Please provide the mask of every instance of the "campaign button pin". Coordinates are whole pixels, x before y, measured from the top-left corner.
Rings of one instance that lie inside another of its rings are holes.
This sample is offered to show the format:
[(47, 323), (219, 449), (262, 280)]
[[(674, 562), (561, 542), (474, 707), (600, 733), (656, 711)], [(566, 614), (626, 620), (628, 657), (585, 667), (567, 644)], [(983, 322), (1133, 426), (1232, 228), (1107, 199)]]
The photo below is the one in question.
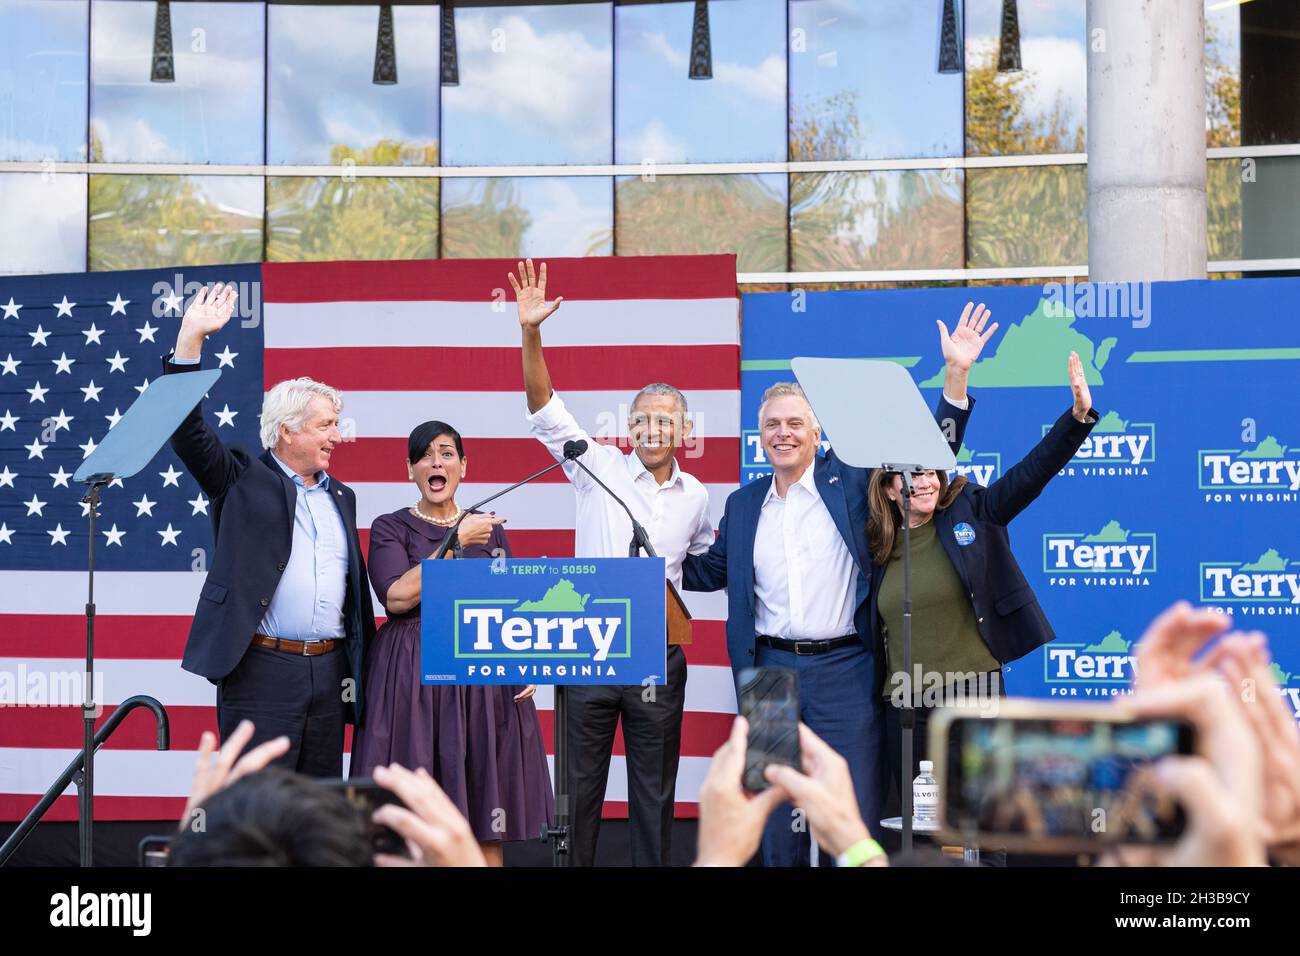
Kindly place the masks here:
[(954, 527), (954, 535), (957, 542), (960, 546), (967, 546), (974, 542), (976, 535), (975, 531), (969, 523), (961, 522)]

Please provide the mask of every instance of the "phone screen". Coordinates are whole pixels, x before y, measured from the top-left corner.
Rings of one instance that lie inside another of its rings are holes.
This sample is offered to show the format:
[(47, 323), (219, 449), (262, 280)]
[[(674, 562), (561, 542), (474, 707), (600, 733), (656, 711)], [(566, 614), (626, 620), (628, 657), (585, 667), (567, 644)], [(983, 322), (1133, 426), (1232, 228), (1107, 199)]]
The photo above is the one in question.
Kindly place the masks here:
[(1190, 753), (1194, 750), (1193, 729), (1183, 722), (1166, 720), (1132, 721), (1096, 719), (964, 717), (952, 721), (947, 744), (945, 781), (940, 783), (945, 826), (957, 832), (1007, 836), (1009, 842), (1031, 849), (1093, 848), (1101, 844), (1161, 844), (1175, 841), (1186, 825), (1182, 808), (1170, 797), (1152, 792), (1148, 784), (1151, 764), (1166, 756)]
[(798, 678), (795, 670), (784, 668), (750, 668), (742, 671), (740, 678), (739, 706), (749, 725), (743, 784), (746, 790), (757, 793), (769, 786), (762, 773), (768, 764), (775, 763), (799, 768), (800, 754), (798, 738), (799, 708)]

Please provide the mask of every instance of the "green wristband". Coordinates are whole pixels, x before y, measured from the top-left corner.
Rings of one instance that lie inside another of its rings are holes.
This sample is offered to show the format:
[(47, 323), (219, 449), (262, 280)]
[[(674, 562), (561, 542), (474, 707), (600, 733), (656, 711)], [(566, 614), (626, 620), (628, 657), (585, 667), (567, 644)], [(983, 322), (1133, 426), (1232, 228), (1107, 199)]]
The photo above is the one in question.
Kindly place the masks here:
[(841, 867), (861, 867), (885, 852), (875, 839), (867, 837), (850, 846), (836, 858), (836, 866)]

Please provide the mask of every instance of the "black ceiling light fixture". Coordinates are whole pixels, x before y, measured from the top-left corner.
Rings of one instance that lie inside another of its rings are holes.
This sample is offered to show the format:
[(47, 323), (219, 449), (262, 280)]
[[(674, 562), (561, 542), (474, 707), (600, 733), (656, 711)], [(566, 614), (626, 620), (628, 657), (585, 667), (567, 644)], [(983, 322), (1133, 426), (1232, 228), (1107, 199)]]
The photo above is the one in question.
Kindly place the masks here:
[(457, 44), (456, 39), (454, 10), (451, 0), (444, 0), (441, 10), (440, 73), (440, 81), (442, 86), (454, 87), (459, 85)]
[(711, 42), (707, 0), (695, 0), (694, 21), (691, 45), (689, 72), (689, 79), (712, 79)]
[(1015, 72), (1022, 70), (1020, 35), (1016, 0), (1003, 0), (1002, 9), (998, 67), (998, 72)]
[(151, 72), (150, 77), (151, 82), (160, 83), (175, 82), (174, 68), (173, 42), (170, 15), (169, 0), (159, 0), (156, 4)]
[(944, 0), (941, 22), (941, 30), (938, 73), (943, 74), (961, 73), (963, 69), (962, 48), (959, 35), (956, 8), (956, 0)]
[(388, 2), (379, 5), (378, 29), (372, 82), (377, 85), (393, 85), (397, 83), (397, 70), (392, 6)]

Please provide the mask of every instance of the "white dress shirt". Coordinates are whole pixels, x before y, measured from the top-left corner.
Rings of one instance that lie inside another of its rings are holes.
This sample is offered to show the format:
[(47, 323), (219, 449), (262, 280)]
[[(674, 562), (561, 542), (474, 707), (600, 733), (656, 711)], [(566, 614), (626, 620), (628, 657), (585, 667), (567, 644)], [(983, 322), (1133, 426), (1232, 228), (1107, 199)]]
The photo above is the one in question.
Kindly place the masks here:
[(757, 634), (794, 640), (828, 640), (854, 633), (857, 567), (813, 481), (815, 463), (810, 463), (798, 481), (789, 487), (784, 498), (777, 495), (775, 475), (761, 507), (754, 547), (755, 626)]
[[(684, 555), (706, 551), (715, 539), (710, 518), (708, 490), (699, 480), (680, 469), (674, 460), (670, 478), (661, 485), (644, 467), (634, 451), (626, 455), (615, 446), (598, 444), (577, 422), (556, 392), (545, 406), (526, 417), (532, 434), (542, 442), (557, 460), (562, 459), (566, 441), (586, 441), (589, 447), (580, 460), (626, 503), (646, 531), (657, 554), (666, 559), (667, 578), (680, 590)], [(632, 525), (620, 505), (572, 461), (562, 467), (575, 490), (577, 500), (575, 557), (627, 557), (632, 536)]]

